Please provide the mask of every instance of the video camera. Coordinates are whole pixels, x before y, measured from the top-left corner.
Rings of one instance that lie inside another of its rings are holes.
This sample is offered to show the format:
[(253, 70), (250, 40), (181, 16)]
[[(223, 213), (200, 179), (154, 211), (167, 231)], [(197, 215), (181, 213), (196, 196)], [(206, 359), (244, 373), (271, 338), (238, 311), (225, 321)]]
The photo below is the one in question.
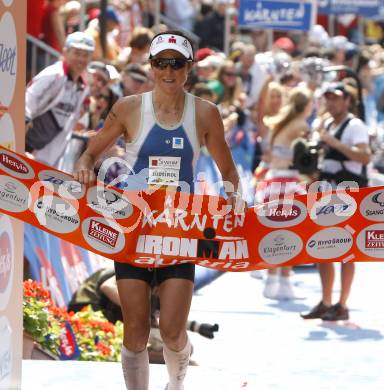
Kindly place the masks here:
[(293, 153), (293, 162), (291, 168), (299, 171), (299, 173), (309, 175), (313, 174), (318, 171), (319, 155), (320, 150), (322, 146), (321, 143), (313, 141), (309, 141), (303, 138), (298, 138), (292, 143)]

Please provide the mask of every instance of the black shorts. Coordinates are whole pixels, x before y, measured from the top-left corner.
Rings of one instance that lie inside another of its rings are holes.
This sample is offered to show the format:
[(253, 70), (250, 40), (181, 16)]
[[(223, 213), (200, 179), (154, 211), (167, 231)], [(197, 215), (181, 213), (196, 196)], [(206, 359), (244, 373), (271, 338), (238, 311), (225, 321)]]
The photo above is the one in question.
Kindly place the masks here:
[(137, 267), (130, 264), (115, 261), (115, 267), (116, 279), (136, 279), (145, 281), (152, 286), (160, 285), (164, 281), (171, 278), (186, 279), (194, 282), (195, 270), (195, 265), (192, 263), (186, 263), (160, 268), (147, 268)]

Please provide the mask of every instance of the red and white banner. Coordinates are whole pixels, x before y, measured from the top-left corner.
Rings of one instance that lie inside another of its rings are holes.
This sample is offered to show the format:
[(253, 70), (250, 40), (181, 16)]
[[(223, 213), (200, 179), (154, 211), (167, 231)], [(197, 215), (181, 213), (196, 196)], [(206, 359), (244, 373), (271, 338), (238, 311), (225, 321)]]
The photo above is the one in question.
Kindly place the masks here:
[(217, 197), (151, 189), (145, 192), (130, 192), (108, 187), (101, 184), (87, 187), (76, 182), (68, 175), (8, 150), (0, 148), (0, 210), (58, 236), (63, 239), (117, 261), (130, 263), (142, 267), (160, 267), (189, 261), (207, 267), (229, 271), (246, 271), (254, 269), (310, 263), (342, 261), (375, 261), (384, 259), (384, 187), (332, 191), (324, 193), (312, 192), (306, 195), (277, 199), (237, 215), (230, 211), (224, 199)]

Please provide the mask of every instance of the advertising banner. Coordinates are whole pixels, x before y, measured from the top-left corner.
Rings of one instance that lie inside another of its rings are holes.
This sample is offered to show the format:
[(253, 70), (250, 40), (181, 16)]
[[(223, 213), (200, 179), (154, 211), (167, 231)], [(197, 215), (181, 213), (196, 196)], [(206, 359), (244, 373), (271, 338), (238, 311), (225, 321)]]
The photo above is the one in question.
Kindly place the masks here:
[(316, 19), (316, 13), (317, 9), (315, 0), (240, 0), (239, 5), (239, 12), (238, 23), (239, 27), (261, 29), (288, 30), (294, 30), (309, 31), (314, 24)]
[(383, 5), (382, 0), (318, 0), (318, 14), (352, 14), (361, 16), (367, 18), (376, 18), (380, 13), (380, 9)]
[[(23, 331), (22, 322), (22, 284), (23, 262), (23, 223), (0, 212), (0, 390), (7, 390), (20, 389), (21, 383), (22, 340)], [(0, 145), (15, 151), (24, 152), (24, 110), (25, 76), (26, 2), (11, 0), (0, 0)]]
[(240, 214), (233, 213), (223, 198), (150, 188), (142, 192), (124, 191), (99, 184), (87, 187), (75, 181), (68, 175), (0, 147), (0, 210), (83, 248), (120, 262), (125, 262), (142, 267), (158, 267), (188, 262), (223, 271), (240, 271), (310, 263), (343, 261), (375, 261), (384, 259), (384, 187), (379, 187), (322, 192), (314, 191), (304, 195), (272, 200)]

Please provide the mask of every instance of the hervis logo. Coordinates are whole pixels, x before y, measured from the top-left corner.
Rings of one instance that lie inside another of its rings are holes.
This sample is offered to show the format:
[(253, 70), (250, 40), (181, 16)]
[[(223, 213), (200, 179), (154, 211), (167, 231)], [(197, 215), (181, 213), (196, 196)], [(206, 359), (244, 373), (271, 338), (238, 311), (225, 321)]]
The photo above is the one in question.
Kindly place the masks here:
[(0, 170), (4, 171), (10, 175), (18, 178), (29, 179), (34, 178), (35, 174), (31, 166), (25, 161), (20, 158), (16, 155), (8, 151), (2, 150), (0, 153)]

